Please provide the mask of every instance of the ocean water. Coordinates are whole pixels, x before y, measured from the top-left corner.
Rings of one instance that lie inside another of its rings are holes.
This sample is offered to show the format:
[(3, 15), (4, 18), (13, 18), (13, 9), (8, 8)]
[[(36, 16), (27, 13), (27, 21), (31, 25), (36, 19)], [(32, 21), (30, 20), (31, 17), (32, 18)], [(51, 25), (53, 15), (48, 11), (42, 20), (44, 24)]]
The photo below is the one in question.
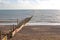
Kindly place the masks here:
[(20, 20), (32, 15), (33, 15), (33, 17), (30, 22), (31, 23), (60, 23), (60, 10), (0, 10), (0, 20), (3, 19), (3, 20), (12, 19), (19, 19)]

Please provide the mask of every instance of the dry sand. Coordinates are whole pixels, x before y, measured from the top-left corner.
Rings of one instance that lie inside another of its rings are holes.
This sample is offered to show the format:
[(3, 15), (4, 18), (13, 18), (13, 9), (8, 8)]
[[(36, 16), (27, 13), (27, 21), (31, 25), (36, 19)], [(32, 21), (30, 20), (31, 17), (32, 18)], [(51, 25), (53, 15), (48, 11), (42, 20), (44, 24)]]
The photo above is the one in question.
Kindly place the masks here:
[[(17, 33), (16, 34), (13, 38), (9, 39), (12, 40), (60, 40), (60, 26), (59, 25), (57, 26), (51, 26), (47, 25), (49, 26), (45, 25), (41, 25), (39, 26), (36, 25), (32, 26), (25, 26), (22, 30)], [(12, 26), (0, 26), (0, 30), (8, 32), (6, 31), (12, 29)]]

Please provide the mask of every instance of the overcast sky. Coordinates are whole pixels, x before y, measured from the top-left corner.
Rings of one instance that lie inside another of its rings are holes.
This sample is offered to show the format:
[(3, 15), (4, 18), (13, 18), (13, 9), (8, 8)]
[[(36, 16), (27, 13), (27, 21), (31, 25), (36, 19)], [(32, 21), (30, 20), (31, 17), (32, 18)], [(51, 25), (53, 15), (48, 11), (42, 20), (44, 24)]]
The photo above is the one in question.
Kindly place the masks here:
[(60, 9), (60, 0), (0, 0), (0, 9)]

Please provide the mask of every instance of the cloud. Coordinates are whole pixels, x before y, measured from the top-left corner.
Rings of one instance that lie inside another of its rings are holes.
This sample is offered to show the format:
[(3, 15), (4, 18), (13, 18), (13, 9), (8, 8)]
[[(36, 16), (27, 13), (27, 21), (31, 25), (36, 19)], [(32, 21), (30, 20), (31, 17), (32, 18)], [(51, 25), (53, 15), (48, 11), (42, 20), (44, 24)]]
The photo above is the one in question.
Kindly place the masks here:
[[(10, 3), (10, 1), (5, 0), (7, 1), (2, 1), (0, 4), (0, 8), (5, 9), (9, 9), (7, 8), (11, 9), (9, 8), (13, 9), (11, 8), (16, 9), (18, 9), (23, 8), (21, 9), (30, 8), (34, 8), (38, 5), (34, 0), (26, 1), (28, 0), (24, 1), (20, 0), (22, 1), (18, 0), (18, 2), (16, 3)], [(14, 2), (15, 2), (15, 1), (14, 0)], [(33, 3), (33, 1), (34, 1), (34, 2)], [(36, 6), (35, 7), (35, 5), (36, 5)]]
[(10, 1), (5, 0), (4, 2), (0, 0), (0, 9), (60, 9), (60, 5), (59, 7), (60, 3), (60, 0), (16, 0), (18, 1), (14, 0), (15, 1), (9, 0)]

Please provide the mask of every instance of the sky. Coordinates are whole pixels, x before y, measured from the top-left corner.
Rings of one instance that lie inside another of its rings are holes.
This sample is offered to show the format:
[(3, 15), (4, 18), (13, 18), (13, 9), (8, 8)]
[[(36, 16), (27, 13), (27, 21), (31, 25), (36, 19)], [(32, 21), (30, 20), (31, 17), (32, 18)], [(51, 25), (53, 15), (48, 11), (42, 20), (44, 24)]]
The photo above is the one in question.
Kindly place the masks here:
[(0, 0), (0, 9), (59, 9), (60, 11), (60, 0)]

